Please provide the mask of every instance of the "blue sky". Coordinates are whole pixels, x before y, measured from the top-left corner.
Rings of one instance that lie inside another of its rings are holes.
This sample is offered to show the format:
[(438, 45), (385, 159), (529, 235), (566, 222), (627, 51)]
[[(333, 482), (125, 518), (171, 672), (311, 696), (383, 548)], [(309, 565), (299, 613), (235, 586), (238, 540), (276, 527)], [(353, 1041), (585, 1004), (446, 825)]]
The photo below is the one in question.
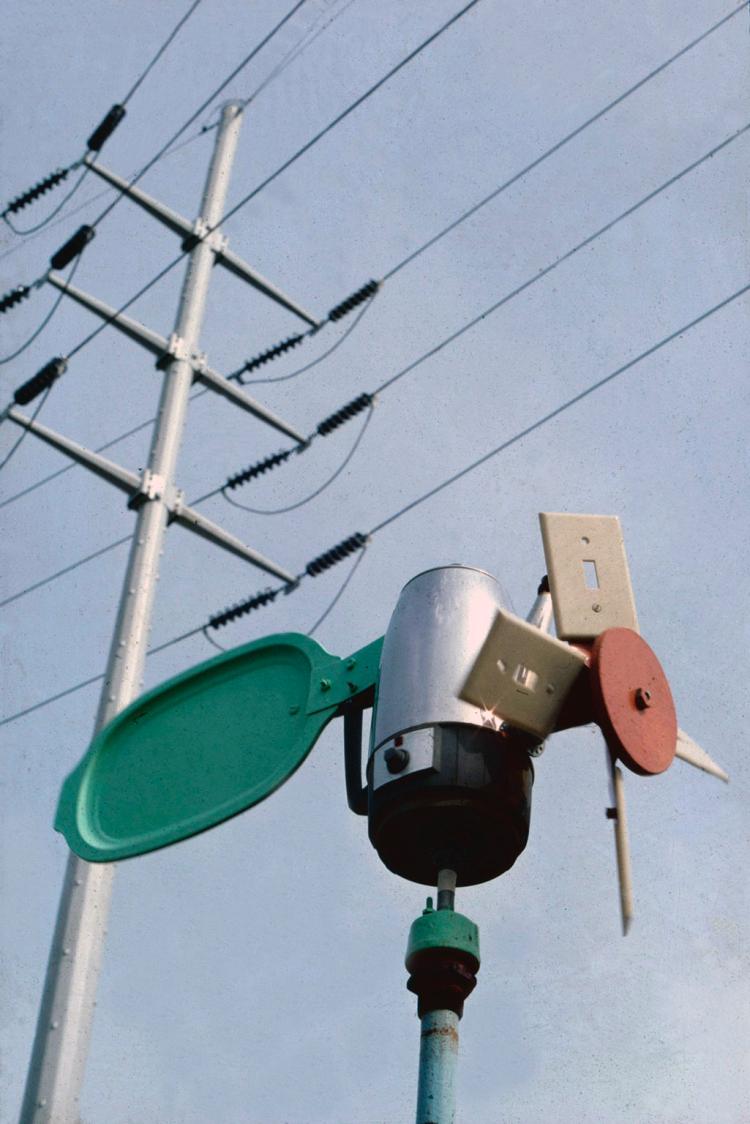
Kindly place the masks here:
[[(461, 1025), (459, 1120), (627, 1124), (738, 1124), (747, 1118), (747, 814), (745, 573), (748, 296), (738, 299), (533, 434), (376, 535), (349, 587), (316, 638), (342, 656), (383, 633), (402, 585), (422, 568), (460, 560), (496, 573), (518, 614), (527, 612), (544, 567), (536, 514), (543, 509), (618, 513), (625, 532), (642, 630), (669, 672), (681, 723), (732, 775), (728, 788), (678, 763), (661, 778), (627, 777), (637, 916), (626, 941), (620, 935), (604, 751), (595, 727), (554, 737), (537, 765), (529, 846), (506, 877), (458, 894), (457, 906), (479, 923), (484, 962)], [(425, 893), (385, 871), (344, 801), (341, 728), (335, 723), (288, 785), (261, 806), (199, 838), (119, 867), (83, 1102), (85, 1124), (162, 1120), (174, 1124), (381, 1124), (413, 1113), (419, 1028), (402, 961), (408, 929)], [(481, 3), (227, 224), (231, 246), (298, 301), (321, 315), (371, 277), (379, 278), (477, 201), (730, 11), (721, 3)], [(354, 531), (366, 531), (436, 484), (749, 283), (744, 201), (749, 137), (746, 133), (382, 394), (358, 452), (330, 490), (289, 516), (258, 517), (211, 499), (205, 512), (293, 571)], [(748, 123), (747, 13), (741, 13), (389, 280), (358, 327), (329, 358), (299, 378), (254, 390), (262, 401), (305, 431), (363, 390), (371, 390)], [(183, 3), (77, 3), (27, 3), (4, 20), (2, 200), (78, 155), (93, 126), (126, 90), (184, 10)], [(17, 1117), (66, 852), (51, 824), (60, 784), (89, 744), (98, 693), (94, 685), (4, 727), (0, 1121)], [(246, 97), (316, 21), (342, 14), (247, 110), (228, 200), (235, 203), (461, 6), (437, 0), (421, 5), (311, 2), (224, 95)], [(127, 553), (121, 548), (1, 609), (4, 714), (13, 713), (104, 668)], [(134, 98), (102, 161), (124, 175), (140, 168), (278, 18), (280, 4), (205, 0)], [(116, 491), (78, 468), (3, 509), (3, 598), (129, 532), (133, 519)], [(148, 354), (110, 330), (75, 357), (40, 418), (77, 441), (97, 446), (153, 414), (160, 385)], [(152, 642), (178, 635), (268, 582), (245, 564), (173, 528), (164, 554)], [(178, 251), (175, 237), (123, 200), (82, 259), (75, 283), (112, 304), (122, 303)], [(285, 445), (271, 430), (208, 395), (191, 408), (178, 478), (188, 497), (209, 491), (230, 473)], [(295, 319), (231, 277), (215, 271), (202, 341), (213, 367), (225, 372), (298, 328)], [(279, 507), (307, 496), (342, 462), (358, 431), (356, 420), (237, 496), (256, 507)], [(234, 646), (270, 632), (307, 631), (342, 585), (348, 562), (223, 631), (222, 642)], [(142, 186), (188, 217), (196, 214), (213, 133), (157, 164)], [(91, 315), (67, 302), (24, 356), (0, 369), (3, 400), (51, 357), (68, 351), (95, 326)], [(103, 201), (30, 240), (1, 236), (0, 290), (37, 278), (57, 248)], [(29, 438), (2, 474), (5, 497), (63, 466), (64, 458)], [(129, 311), (161, 333), (171, 332), (182, 270), (176, 269)], [(2, 355), (24, 342), (53, 300), (48, 288), (2, 318)], [(148, 660), (149, 687), (213, 653), (200, 635)], [(345, 320), (263, 372), (288, 374), (343, 335)], [(130, 470), (142, 468), (149, 443), (142, 432), (109, 453)], [(57, 198), (51, 195), (17, 219), (37, 222)], [(89, 177), (76, 200), (101, 190)], [(1, 427), (0, 456), (16, 436)]]

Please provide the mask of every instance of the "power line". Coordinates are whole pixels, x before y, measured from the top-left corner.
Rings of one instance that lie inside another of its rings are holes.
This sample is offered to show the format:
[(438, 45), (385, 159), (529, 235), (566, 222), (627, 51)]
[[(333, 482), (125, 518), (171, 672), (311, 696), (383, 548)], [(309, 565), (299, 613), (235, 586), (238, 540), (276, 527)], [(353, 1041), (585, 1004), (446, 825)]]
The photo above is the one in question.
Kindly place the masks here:
[(65, 294), (62, 289), (56, 296), (49, 310), (35, 330), (16, 350), (0, 359), (0, 365), (4, 365), (14, 360), (24, 353), (39, 336), (50, 322), (57, 311)]
[(308, 371), (318, 365), (336, 351), (352, 333), (357, 327), (372, 304), (375, 298), (373, 293), (364, 304), (355, 318), (347, 329), (336, 341), (331, 347), (313, 360), (288, 374), (282, 376), (248, 379), (241, 379), (241, 385), (245, 386), (285, 382), (293, 379)]
[[(300, 42), (288, 52), (281, 61), (250, 95), (243, 100), (243, 104), (249, 104), (278, 77), (292, 63), (311, 46), (313, 42), (335, 22), (356, 0), (349, 0), (307, 39), (303, 36)], [(49, 222), (50, 215), (43, 225), (51, 227), (60, 224), (117, 189), (113, 187), (106, 187), (54, 222)], [(171, 146), (159, 156), (158, 160), (174, 154), (212, 130), (216, 125), (210, 124), (202, 127), (196, 134), (179, 144)], [(0, 254), (0, 262), (24, 247), (37, 236), (31, 235), (22, 243), (18, 243)], [(142, 168), (127, 177), (131, 184), (148, 169)], [(58, 207), (54, 215), (62, 208)], [(66, 196), (65, 202), (71, 196)], [(151, 165), (158, 162), (154, 160)]]
[(125, 108), (140, 86), (170, 45), (179, 32), (203, 0), (194, 0), (189, 8), (175, 26), (144, 70), (136, 80), (121, 103)]
[[(471, 0), (466, 5), (358, 98), (321, 130), (273, 173), (222, 216), (207, 235), (235, 214), (279, 175), (289, 167), (392, 77), (417, 56), (466, 13), (480, 1)], [(76, 355), (112, 323), (115, 317), (125, 311), (173, 269), (190, 251), (185, 249), (111, 315), (101, 323), (67, 354), (67, 360)], [(116, 199), (91, 226), (96, 226), (116, 203)], [(301, 0), (284, 19), (289, 18), (305, 0)], [(255, 50), (259, 50), (270, 35)], [(280, 22), (271, 34), (280, 27)]]
[(340, 600), (354, 576), (359, 566), (363, 559), (367, 549), (367, 543), (361, 547), (349, 572), (338, 591), (323, 613), (315, 622), (307, 632), (306, 635), (310, 637), (315, 633), (320, 625), (324, 622)]
[(750, 123), (744, 126), (650, 192), (620, 214), (533, 275), (405, 367), (379, 385), (373, 393), (379, 394), (464, 334), (490, 315), (538, 282), (559, 266), (609, 231), (736, 140), (750, 129)]
[[(351, 536), (347, 543), (356, 539), (359, 545), (341, 553), (342, 558), (357, 549), (361, 551), (369, 539), (412, 510), (542, 427), (693, 328), (750, 291), (750, 282), (718, 303), (691, 320), (610, 373), (583, 390), (474, 461), (399, 509), (373, 527), (367, 535)], [(103, 674), (90, 678), (0, 720), (0, 726), (7, 724), (102, 679)], [(205, 626), (199, 626), (148, 651), (150, 656), (201, 632)], [(326, 553), (323, 558), (336, 554), (335, 550)], [(335, 563), (339, 559), (334, 558), (325, 568)], [(306, 574), (312, 577), (309, 563)], [(305, 574), (301, 574), (298, 580), (302, 580)], [(320, 621), (312, 627), (317, 628)]]
[[(112, 542), (54, 573), (40, 580), (20, 591), (0, 601), (1, 608), (42, 587), (74, 571), (88, 562), (102, 556), (119, 546), (131, 541), (133, 535), (129, 534)], [(24, 430), (22, 436), (30, 431)]]
[(303, 507), (324, 492), (336, 481), (346, 468), (354, 456), (362, 441), (373, 415), (373, 407), (371, 404), (361, 429), (348, 453), (343, 461), (325, 482), (302, 499), (282, 507), (273, 509), (255, 508), (232, 499), (227, 493), (227, 484), (204, 497), (201, 499), (220, 493), (227, 502), (236, 507), (254, 514), (270, 516), (285, 514)]
[(537, 167), (642, 87), (707, 38), (727, 22), (749, 6), (746, 1), (723, 17), (700, 35), (660, 64), (641, 79), (616, 97), (515, 174), (497, 187), (477, 203), (463, 213), (422, 245), (408, 255), (383, 276), (383, 283), (389, 279), (479, 210)]
[[(433, 237), (406, 257), (385, 274), (383, 281), (388, 279), (471, 216), (487, 203), (540, 164), (608, 112), (663, 71), (678, 59), (683, 56), (747, 6), (743, 3), (733, 10), (695, 39), (675, 53), (637, 82), (590, 117), (572, 132), (568, 134), (510, 179), (499, 186)], [(19, 493), (0, 503), (0, 507), (12, 502), (64, 472), (69, 471), (75, 465), (68, 465)], [(315, 364), (310, 364), (289, 375), (273, 381), (283, 381), (283, 378), (293, 378)], [(131, 434), (128, 433), (114, 439), (101, 449), (106, 448)], [(132, 300), (143, 294), (145, 290), (141, 290)], [(252, 382), (271, 381), (257, 379)], [(151, 424), (152, 419), (142, 425)], [(105, 322), (99, 330), (107, 326)], [(171, 264), (176, 265), (180, 258)], [(119, 311), (124, 311), (127, 305)]]
[[(107, 186), (79, 204), (65, 215), (53, 222), (46, 224), (49, 228), (60, 225), (106, 196), (117, 190), (114, 186)], [(214, 126), (203, 126), (197, 133), (170, 148), (161, 156), (160, 160), (170, 157), (207, 134)], [(19, 251), (24, 249), (37, 238), (38, 234), (33, 234), (12, 246), (0, 254), (0, 262)], [(131, 178), (137, 175), (138, 171), (131, 173)]]
[(286, 53), (265, 79), (242, 101), (245, 107), (252, 102), (294, 62), (309, 49), (313, 42), (331, 26), (353, 4), (355, 0), (348, 0), (331, 17), (316, 30), (314, 23), (300, 39), (298, 43)]
[[(130, 181), (128, 186), (133, 186), (152, 167), (166, 155), (168, 151), (187, 128), (204, 112), (207, 107), (257, 54), (307, 0), (299, 0), (294, 6), (272, 29), (198, 108), (146, 165), (142, 167)], [(70, 352), (65, 358), (69, 359), (80, 351), (102, 331), (112, 323), (116, 316), (123, 312), (175, 267), (189, 252), (188, 248), (171, 262), (112, 315), (106, 319)], [(89, 239), (93, 236), (95, 230), (121, 200), (127, 190), (124, 186), (118, 190), (114, 198), (88, 227)], [(32, 338), (36, 338), (50, 321), (60, 303), (59, 297), (50, 314), (42, 323)], [(79, 186), (89, 169), (87, 166), (77, 186)], [(31, 340), (12, 357), (21, 353)], [(196, 7), (195, 3), (188, 13), (188, 17)]]
[[(298, 0), (294, 5), (244, 58), (187, 120), (130, 182), (128, 186), (133, 186), (164, 155), (167, 150), (222, 92), (303, 5), (307, 0)], [(120, 201), (125, 192), (125, 188), (121, 188), (117, 195), (91, 224), (95, 229)], [(177, 260), (181, 260), (188, 251), (184, 251)], [(155, 280), (161, 279), (162, 273)]]
[[(512, 300), (591, 243), (699, 166), (707, 161), (750, 129), (749, 124), (744, 126), (696, 160), (653, 190), (636, 203), (562, 255), (558, 257), (544, 269), (537, 271), (528, 279), (505, 295), (392, 376), (382, 382), (372, 395), (380, 394), (474, 327), (487, 317)], [(308, 502), (333, 481), (332, 478), (317, 492), (289, 508), (272, 511), (247, 507), (246, 509), (257, 514), (277, 514)], [(245, 507), (225, 495), (226, 484), (206, 493), (193, 503), (200, 503), (220, 493), (236, 506)], [(346, 460), (337, 472), (343, 471), (356, 450), (364, 434), (364, 428)], [(57, 575), (52, 575), (33, 587), (15, 594), (10, 600), (14, 600), (42, 584), (54, 580)], [(110, 548), (105, 548), (81, 560), (81, 565)], [(102, 451), (122, 438), (117, 438), (96, 450)], [(136, 432), (148, 423), (143, 423), (128, 434)], [(6, 503), (17, 497), (11, 497)], [(70, 572), (68, 567), (64, 572)]]
[(331, 131), (403, 68), (407, 65), (477, 4), (480, 0), (472, 0), (468, 3), (406, 56), (380, 79), (316, 134), (254, 189), (248, 193), (223, 216), (221, 222), (228, 220)]
[(506, 450), (562, 414), (677, 338), (719, 311), (750, 290), (749, 283), (644, 351), (612, 372), (569, 399), (476, 460), (374, 526), (369, 533), (371, 537), (401, 517), (473, 471), (500, 453)]
[[(6, 213), (2, 215), (3, 220), (13, 233), (20, 237), (25, 238), (36, 233), (49, 226), (55, 218), (65, 207), (70, 200), (77, 192), (82, 185), (90, 169), (85, 167), (78, 178), (56, 207), (42, 220), (31, 226), (24, 229), (18, 228), (8, 217)], [(76, 168), (80, 162), (76, 162), (70, 170)], [(71, 216), (65, 215), (66, 220)]]
[[(113, 127), (103, 136), (97, 148), (98, 150), (125, 114), (125, 108), (127, 104), (198, 6), (203, 0), (194, 0), (189, 9), (178, 22), (121, 102), (110, 110), (110, 115), (116, 110)], [(60, 212), (80, 188), (90, 170), (87, 165), (76, 182), (57, 207), (42, 221), (24, 230), (16, 228), (7, 217), (7, 210), (2, 217), (13, 232), (22, 237), (36, 233), (49, 224)], [(89, 149), (94, 148), (93, 135), (89, 142)], [(71, 165), (71, 169), (79, 166), (82, 161), (80, 160)], [(97, 132), (103, 128), (102, 124)]]
[[(0, 463), (0, 473), (3, 470), (18, 450), (26, 437), (30, 431), (24, 428), (21, 433), (14, 442), (10, 450)], [(51, 390), (49, 386), (40, 398), (31, 416), (32, 421), (36, 420), (44, 405)], [(22, 593), (17, 596), (22, 596)], [(30, 591), (23, 591), (24, 593)]]

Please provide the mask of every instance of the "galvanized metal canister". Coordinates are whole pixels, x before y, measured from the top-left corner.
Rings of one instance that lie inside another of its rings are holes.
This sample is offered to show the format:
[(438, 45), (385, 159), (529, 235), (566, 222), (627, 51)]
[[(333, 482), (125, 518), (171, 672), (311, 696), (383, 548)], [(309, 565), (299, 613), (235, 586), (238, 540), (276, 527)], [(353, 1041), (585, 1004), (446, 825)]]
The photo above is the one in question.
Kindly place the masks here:
[(528, 736), (507, 728), (500, 717), (459, 698), (459, 692), (503, 602), (498, 582), (485, 571), (463, 565), (449, 565), (421, 573), (404, 586), (384, 638), (368, 765), (368, 810), (370, 838), (387, 868), (408, 879), (433, 886), (441, 867), (456, 870), (460, 886), (492, 879), (508, 869), (525, 846), (528, 833), (533, 768), (528, 753)]
[(480, 708), (459, 698), (458, 694), (487, 636), (498, 606), (503, 607), (498, 581), (485, 571), (464, 565), (454, 564), (422, 572), (409, 581), (401, 592), (384, 638), (371, 753), (394, 735), (416, 727), (448, 722), (486, 727), (488, 717)]

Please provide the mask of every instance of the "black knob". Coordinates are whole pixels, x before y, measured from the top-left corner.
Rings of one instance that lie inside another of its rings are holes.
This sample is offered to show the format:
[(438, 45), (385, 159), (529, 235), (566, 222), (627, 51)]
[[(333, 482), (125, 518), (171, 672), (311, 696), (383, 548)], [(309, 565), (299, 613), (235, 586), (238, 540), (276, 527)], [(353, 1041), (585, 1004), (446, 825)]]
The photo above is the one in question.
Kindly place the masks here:
[(384, 760), (387, 768), (390, 773), (395, 774), (402, 772), (406, 767), (409, 761), (409, 754), (407, 750), (403, 748), (398, 748), (391, 746), (384, 752)]

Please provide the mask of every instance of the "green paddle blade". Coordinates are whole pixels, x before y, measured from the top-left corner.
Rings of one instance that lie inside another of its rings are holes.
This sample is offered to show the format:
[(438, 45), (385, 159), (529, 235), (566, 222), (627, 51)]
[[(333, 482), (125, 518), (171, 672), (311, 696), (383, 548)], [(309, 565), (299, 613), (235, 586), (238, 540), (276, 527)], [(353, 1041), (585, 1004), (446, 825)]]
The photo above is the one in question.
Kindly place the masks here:
[(73, 851), (85, 860), (111, 862), (151, 851), (197, 834), (258, 803), (288, 779), (305, 759), (322, 731), (345, 700), (372, 690), (377, 674), (381, 639), (344, 661), (332, 656), (310, 638), (297, 634), (280, 634), (256, 641), (198, 665), (140, 697), (99, 732), (82, 761), (63, 783), (55, 823)]

